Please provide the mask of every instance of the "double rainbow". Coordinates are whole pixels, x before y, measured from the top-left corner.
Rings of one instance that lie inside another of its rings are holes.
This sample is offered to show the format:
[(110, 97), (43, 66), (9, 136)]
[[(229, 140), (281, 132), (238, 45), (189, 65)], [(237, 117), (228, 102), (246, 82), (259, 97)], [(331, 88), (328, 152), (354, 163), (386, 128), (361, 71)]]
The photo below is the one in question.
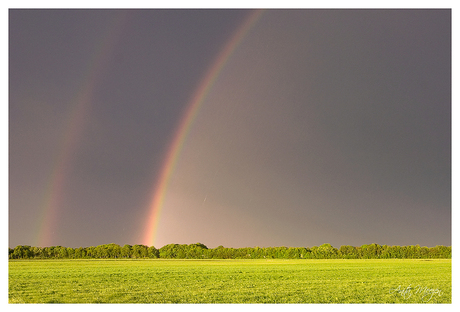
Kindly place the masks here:
[[(34, 246), (50, 246), (59, 242), (53, 234), (56, 228), (59, 217), (59, 208), (62, 204), (65, 190), (65, 183), (72, 169), (72, 164), (76, 149), (84, 131), (95, 88), (106, 66), (106, 60), (113, 49), (129, 16), (129, 11), (119, 11), (122, 13), (116, 15), (102, 39), (96, 47), (92, 58), (88, 63), (86, 72), (82, 77), (82, 82), (74, 100), (66, 122), (67, 127), (62, 135), (52, 169), (45, 189), (45, 193), (37, 223), (38, 227)], [(147, 226), (143, 236), (143, 244), (150, 246), (154, 244), (159, 221), (166, 195), (167, 189), (183, 146), (198, 111), (222, 70), (236, 49), (253, 26), (261, 17), (263, 10), (254, 10), (248, 16), (227, 43), (214, 61), (191, 98), (184, 113), (167, 152), (160, 175), (156, 182), (148, 210)]]

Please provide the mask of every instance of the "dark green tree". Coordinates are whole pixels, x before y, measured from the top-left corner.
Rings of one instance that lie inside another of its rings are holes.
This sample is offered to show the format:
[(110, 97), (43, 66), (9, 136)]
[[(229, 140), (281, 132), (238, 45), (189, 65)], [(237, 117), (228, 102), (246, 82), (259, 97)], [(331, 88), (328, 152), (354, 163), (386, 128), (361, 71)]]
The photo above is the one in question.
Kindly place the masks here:
[(23, 257), (23, 246), (21, 245), (19, 245), (15, 247), (12, 254), (12, 258), (15, 259), (22, 259)]
[(315, 246), (311, 248), (313, 256), (318, 259), (330, 259), (337, 258), (338, 253), (338, 249), (332, 246), (331, 244), (326, 243), (324, 244), (323, 244), (318, 247)]
[(152, 246), (148, 247), (148, 257), (151, 258), (159, 258), (159, 250), (154, 247), (155, 246)]
[(164, 246), (159, 249), (160, 258), (176, 258), (176, 251), (178, 244), (169, 244)]
[(127, 244), (125, 244), (121, 249), (121, 256), (124, 258), (131, 258), (132, 256), (132, 246)]
[(356, 247), (348, 245), (344, 245), (340, 247), (339, 252), (339, 257), (345, 259), (357, 259), (358, 257), (358, 251), (356, 248)]
[(67, 248), (65, 247), (59, 246), (57, 247), (58, 249), (58, 258), (63, 259), (68, 258)]
[(134, 245), (132, 248), (132, 256), (135, 258), (144, 258), (148, 257), (148, 247), (144, 245)]

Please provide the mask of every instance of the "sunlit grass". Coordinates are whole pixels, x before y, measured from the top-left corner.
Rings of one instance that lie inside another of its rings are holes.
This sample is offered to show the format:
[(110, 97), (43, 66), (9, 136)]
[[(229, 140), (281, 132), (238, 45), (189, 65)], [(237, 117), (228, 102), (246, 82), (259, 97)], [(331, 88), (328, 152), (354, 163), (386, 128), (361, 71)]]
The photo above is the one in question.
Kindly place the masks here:
[(16, 303), (391, 303), (451, 303), (451, 260), (256, 260), (131, 260), (27, 260), (9, 261), (9, 303)]

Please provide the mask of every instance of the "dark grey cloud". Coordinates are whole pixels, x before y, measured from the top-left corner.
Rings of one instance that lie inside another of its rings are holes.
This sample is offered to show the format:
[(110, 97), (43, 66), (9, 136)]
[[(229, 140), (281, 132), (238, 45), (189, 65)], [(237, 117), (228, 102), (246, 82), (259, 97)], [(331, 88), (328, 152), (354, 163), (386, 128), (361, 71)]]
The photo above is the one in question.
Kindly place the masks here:
[[(451, 245), (451, 10), (267, 10), (254, 26), (228, 61), (202, 106), (188, 137), (168, 190), (158, 234), (157, 244), (201, 242), (210, 246), (309, 246), (323, 243), (360, 245), (366, 243), (392, 244)], [(147, 206), (167, 148), (190, 97), (224, 45), (247, 16), (246, 10), (10, 10), (9, 69), (9, 221), (10, 245), (32, 244), (46, 191), (70, 112), (91, 70), (88, 66), (107, 36), (114, 35), (113, 44), (99, 63), (85, 126), (75, 148), (70, 172), (66, 178), (55, 244), (74, 246), (110, 243), (139, 243), (147, 214)]]

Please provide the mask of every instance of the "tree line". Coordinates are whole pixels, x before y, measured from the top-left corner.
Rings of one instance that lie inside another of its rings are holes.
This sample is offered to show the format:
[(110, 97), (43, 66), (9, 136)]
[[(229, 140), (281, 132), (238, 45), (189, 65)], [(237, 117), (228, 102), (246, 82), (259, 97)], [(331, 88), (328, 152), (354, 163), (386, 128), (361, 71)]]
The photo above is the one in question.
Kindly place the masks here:
[(45, 247), (34, 247), (23, 245), (19, 245), (14, 248), (9, 248), (9, 259), (114, 259), (143, 258), (182, 259), (393, 259), (424, 259), (451, 258), (451, 246), (420, 247), (419, 245), (403, 246), (391, 246), (374, 244), (364, 245), (357, 247), (346, 245), (336, 248), (328, 244), (311, 247), (264, 247), (228, 248), (221, 246), (214, 248), (209, 248), (202, 243), (194, 244), (169, 244), (157, 249), (153, 246), (137, 245), (128, 245), (120, 246), (116, 244), (106, 244), (97, 246), (72, 248), (59, 246)]

